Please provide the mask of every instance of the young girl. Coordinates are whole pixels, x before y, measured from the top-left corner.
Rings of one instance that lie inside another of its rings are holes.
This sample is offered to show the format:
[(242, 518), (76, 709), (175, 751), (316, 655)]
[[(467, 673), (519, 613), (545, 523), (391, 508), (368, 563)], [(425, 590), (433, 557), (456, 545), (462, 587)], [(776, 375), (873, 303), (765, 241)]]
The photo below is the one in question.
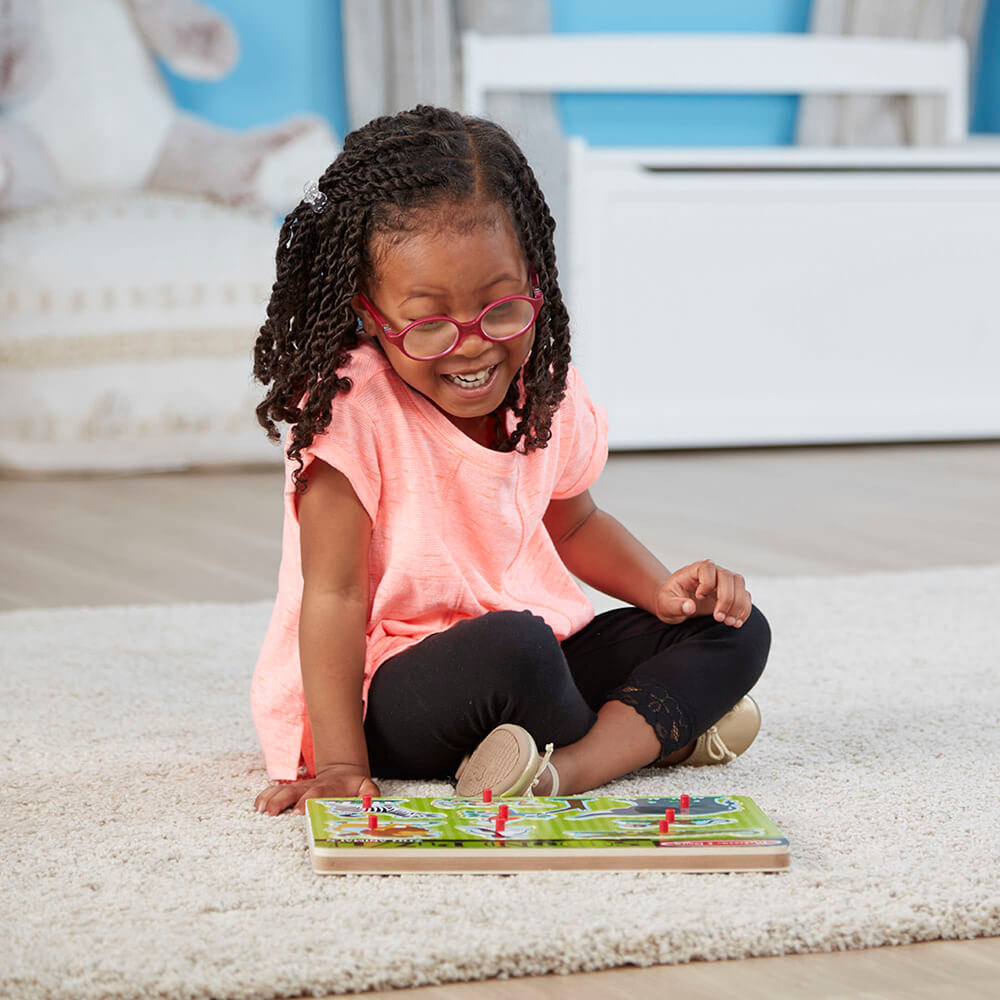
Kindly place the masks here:
[[(272, 784), (257, 797), (256, 809), (274, 815), (316, 796), (351, 797), (380, 791), (371, 777), (456, 778), (458, 795), (578, 794), (650, 763), (726, 761), (745, 750), (760, 728), (757, 706), (745, 696), (764, 670), (770, 632), (739, 575), (706, 560), (670, 572), (588, 493), (606, 461), (606, 422), (570, 363), (569, 322), (558, 283), (551, 215), (531, 169), (510, 135), (493, 123), (422, 105), (411, 111), (375, 120), (347, 136), (343, 151), (281, 228), (274, 288), (255, 351), (255, 376), (270, 387), (257, 415), (274, 440), (277, 421), (289, 423), (285, 520), (277, 599), (254, 676), (251, 703)], [(631, 605), (597, 617), (573, 576)], [(627, 330), (608, 330), (626, 350), (641, 352)]]

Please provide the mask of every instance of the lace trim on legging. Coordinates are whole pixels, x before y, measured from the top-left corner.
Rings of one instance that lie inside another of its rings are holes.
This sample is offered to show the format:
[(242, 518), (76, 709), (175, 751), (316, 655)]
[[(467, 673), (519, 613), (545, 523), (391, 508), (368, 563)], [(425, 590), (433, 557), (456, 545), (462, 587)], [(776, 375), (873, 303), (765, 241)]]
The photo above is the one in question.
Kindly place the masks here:
[(653, 682), (646, 682), (641, 688), (631, 684), (621, 686), (608, 695), (608, 700), (617, 700), (633, 708), (651, 725), (660, 741), (663, 756), (682, 747), (694, 739), (694, 728), (688, 711), (662, 686)]

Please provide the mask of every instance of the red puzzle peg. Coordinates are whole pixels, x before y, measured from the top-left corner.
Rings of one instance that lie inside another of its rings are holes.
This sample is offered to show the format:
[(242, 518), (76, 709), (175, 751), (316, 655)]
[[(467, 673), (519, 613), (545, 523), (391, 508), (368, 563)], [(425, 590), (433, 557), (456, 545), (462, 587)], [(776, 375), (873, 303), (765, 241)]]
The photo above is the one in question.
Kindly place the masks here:
[(509, 806), (506, 804), (500, 804), (498, 808), (498, 819), (505, 821), (509, 818)]
[(484, 803), (492, 803), (492, 789), (487, 788), (482, 791), (482, 798)]
[(372, 794), (364, 794), (362, 797), (362, 807), (365, 811), (370, 810), (372, 802)]
[(377, 815), (373, 814), (368, 814), (368, 829), (373, 831), (377, 829), (378, 823)]
[(659, 820), (659, 832), (662, 834), (669, 834), (670, 822), (668, 819), (664, 818)]
[(496, 834), (503, 834), (505, 826), (505, 820), (502, 816), (498, 816), (496, 820)]
[(668, 822), (675, 822), (675, 810), (672, 808), (665, 809), (665, 814), (664, 819)]
[(686, 810), (690, 808), (690, 796), (687, 794), (682, 794), (680, 797), (680, 807), (682, 810)]

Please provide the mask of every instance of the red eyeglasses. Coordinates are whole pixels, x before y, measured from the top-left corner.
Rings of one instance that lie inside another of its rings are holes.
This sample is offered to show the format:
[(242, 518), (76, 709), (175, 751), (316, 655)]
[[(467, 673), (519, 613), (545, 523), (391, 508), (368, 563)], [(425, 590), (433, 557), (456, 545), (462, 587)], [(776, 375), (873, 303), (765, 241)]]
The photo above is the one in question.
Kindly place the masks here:
[(411, 323), (394, 333), (386, 320), (363, 293), (359, 293), (359, 301), (379, 326), (383, 335), (413, 360), (432, 360), (450, 354), (473, 332), (487, 340), (499, 342), (515, 339), (527, 332), (536, 320), (544, 302), (544, 297), (538, 284), (537, 276), (532, 269), (530, 279), (533, 291), (531, 296), (519, 295), (506, 296), (485, 306), (476, 318), (464, 323), (446, 315), (428, 316)]

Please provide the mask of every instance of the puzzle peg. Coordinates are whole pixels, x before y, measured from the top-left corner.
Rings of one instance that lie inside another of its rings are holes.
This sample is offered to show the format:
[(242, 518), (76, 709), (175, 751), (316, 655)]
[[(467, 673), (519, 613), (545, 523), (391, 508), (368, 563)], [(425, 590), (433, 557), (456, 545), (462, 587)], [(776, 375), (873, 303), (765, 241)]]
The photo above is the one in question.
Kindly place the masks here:
[(373, 814), (368, 814), (368, 829), (372, 831), (376, 830), (378, 826), (378, 820), (377, 815)]
[(483, 802), (488, 804), (492, 802), (492, 789), (487, 788), (482, 791), (482, 798)]
[(371, 809), (372, 801), (372, 795), (369, 793), (362, 796), (362, 806), (363, 810), (367, 811)]

